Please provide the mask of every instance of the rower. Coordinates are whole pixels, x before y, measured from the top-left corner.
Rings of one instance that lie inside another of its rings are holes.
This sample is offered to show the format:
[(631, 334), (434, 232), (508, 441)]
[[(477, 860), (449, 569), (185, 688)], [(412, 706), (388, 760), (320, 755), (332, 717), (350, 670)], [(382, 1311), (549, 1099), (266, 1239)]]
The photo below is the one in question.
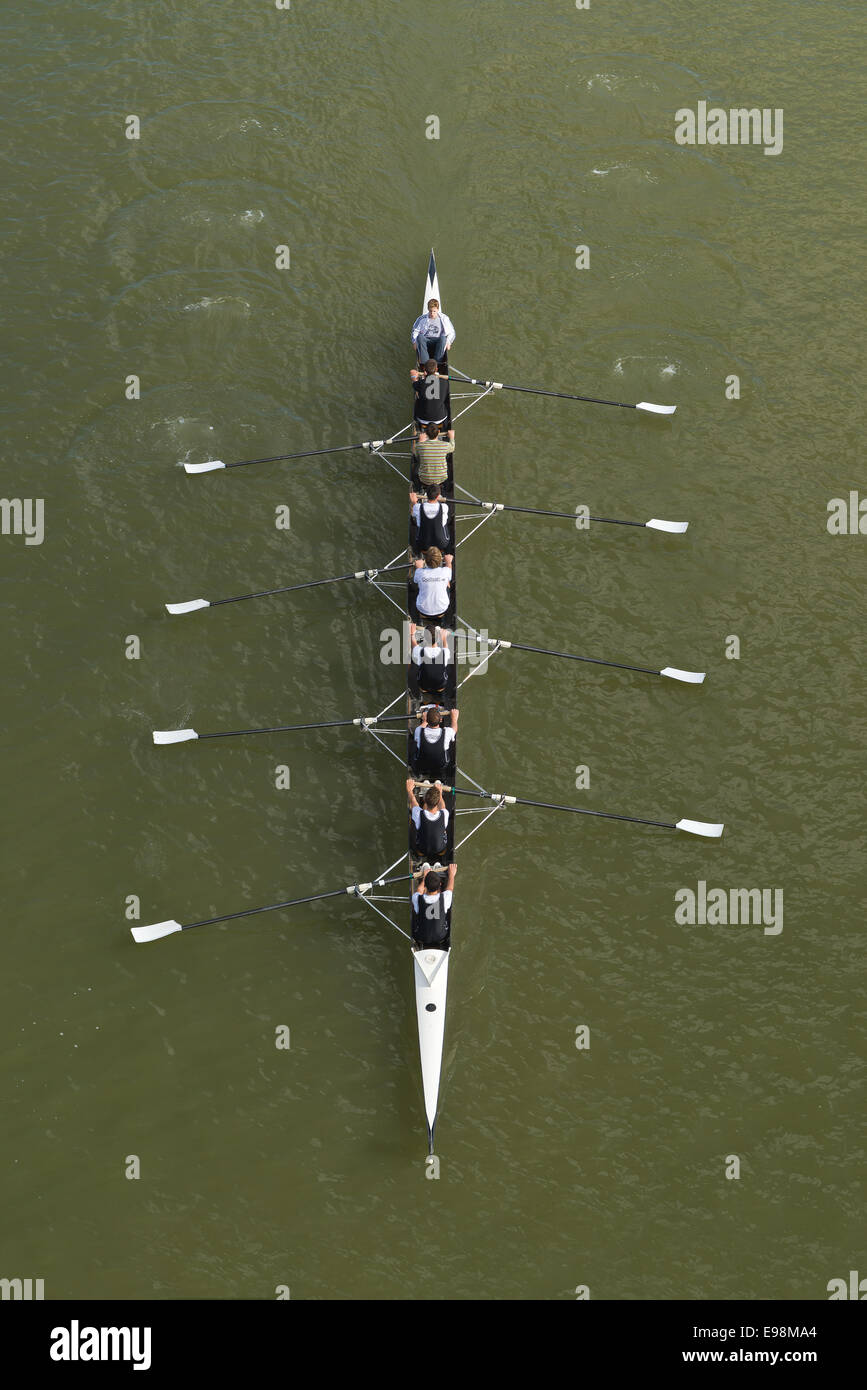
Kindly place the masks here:
[(457, 865), (453, 863), (449, 866), (444, 888), (442, 876), (424, 865), (416, 877), (412, 897), (412, 919), (411, 932), (414, 945), (422, 949), (448, 949), (450, 942), (450, 919), (454, 884)]
[(440, 363), (455, 338), (455, 330), (451, 320), (441, 312), (439, 301), (432, 297), (427, 303), (427, 312), (419, 317), (413, 325), (411, 341), (417, 352), (420, 365), (432, 358)]
[(410, 540), (413, 551), (422, 552), (434, 546), (444, 552), (448, 552), (451, 545), (448, 504), (443, 500), (439, 483), (432, 483), (425, 488), (425, 500), (422, 500), (422, 495), (411, 490), (409, 494), (411, 521), (414, 527), (410, 532)]
[(406, 783), (412, 830), (411, 845), (415, 853), (429, 860), (440, 860), (447, 854), (449, 812), (443, 799), (442, 784), (438, 782), (426, 789), (421, 806), (418, 802), (415, 792), (415, 777), (409, 776)]
[(435, 483), (440, 486), (448, 480), (449, 472), (449, 457), (454, 451), (454, 430), (449, 430), (447, 439), (442, 438), (439, 424), (431, 422), (417, 437), (411, 461), (413, 478), (417, 477), (421, 485), (425, 487)]
[(445, 631), (433, 624), (429, 630), (410, 621), (409, 629), (412, 646), (409, 676), (411, 692), (420, 698), (435, 699), (441, 697), (454, 672), (452, 651)]
[(413, 770), (418, 776), (428, 779), (441, 779), (449, 766), (454, 766), (454, 753), (459, 711), (455, 708), (448, 713), (448, 724), (444, 723), (444, 713), (438, 708), (424, 710), (422, 723), (416, 728), (414, 738)]
[(419, 429), (425, 433), (429, 424), (435, 422), (447, 430), (451, 430), (449, 378), (447, 373), (440, 373), (435, 359), (431, 358), (425, 363), (423, 372), (413, 369), (410, 373), (415, 397), (414, 420)]
[(412, 582), (417, 588), (416, 606), (420, 615), (424, 618), (438, 621), (445, 616), (449, 608), (453, 558), (452, 554), (444, 555), (436, 546), (428, 548), (423, 558), (415, 560)]

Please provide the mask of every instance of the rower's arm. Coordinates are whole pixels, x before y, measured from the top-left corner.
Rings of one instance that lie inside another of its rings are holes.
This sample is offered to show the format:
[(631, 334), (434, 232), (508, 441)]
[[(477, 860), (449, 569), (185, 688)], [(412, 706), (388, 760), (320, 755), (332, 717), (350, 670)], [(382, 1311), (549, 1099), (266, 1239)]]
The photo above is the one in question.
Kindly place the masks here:
[(453, 861), (449, 866), (448, 877), (446, 885), (446, 890), (451, 891), (453, 890), (457, 868), (457, 864)]
[(410, 811), (418, 805), (415, 795), (415, 778), (411, 776), (406, 779), (406, 785), (408, 801), (408, 806)]
[(451, 710), (451, 727), (456, 735), (458, 725), (459, 711), (456, 707)]

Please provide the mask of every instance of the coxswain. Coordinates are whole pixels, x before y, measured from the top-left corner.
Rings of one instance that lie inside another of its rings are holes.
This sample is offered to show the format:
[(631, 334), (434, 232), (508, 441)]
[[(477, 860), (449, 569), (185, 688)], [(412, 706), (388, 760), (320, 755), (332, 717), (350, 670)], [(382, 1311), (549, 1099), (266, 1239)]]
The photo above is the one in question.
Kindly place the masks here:
[(450, 944), (450, 918), (457, 865), (453, 863), (449, 866), (443, 887), (443, 876), (425, 865), (415, 877), (412, 898), (412, 915), (411, 934), (416, 948), (446, 950)]
[(414, 411), (414, 420), (419, 429), (426, 434), (428, 424), (436, 423), (446, 429), (451, 429), (449, 379), (447, 373), (438, 372), (438, 364), (433, 358), (425, 363), (423, 371), (413, 369), (410, 373), (415, 398)]
[(414, 737), (415, 749), (413, 760), (413, 770), (419, 776), (426, 779), (441, 779), (449, 766), (453, 763), (459, 711), (453, 708), (445, 717), (449, 723), (444, 722), (444, 713), (436, 707), (424, 712), (422, 723), (416, 728)]
[(438, 782), (425, 790), (422, 805), (418, 803), (415, 792), (415, 777), (409, 776), (406, 785), (414, 842), (414, 852), (431, 861), (443, 859), (447, 851), (449, 812), (444, 803), (442, 785)]
[(434, 484), (441, 485), (448, 480), (448, 459), (455, 449), (453, 429), (448, 432), (448, 438), (442, 438), (440, 428), (437, 424), (431, 422), (417, 437), (412, 457), (412, 473), (424, 487)]
[(416, 350), (420, 364), (433, 358), (439, 363), (455, 339), (455, 330), (451, 320), (441, 311), (438, 299), (433, 298), (428, 301), (426, 313), (421, 315), (415, 322), (412, 330), (411, 341)]
[(418, 553), (435, 546), (443, 552), (449, 552), (451, 545), (448, 505), (442, 498), (439, 484), (433, 483), (426, 487), (424, 496), (411, 490), (409, 494), (411, 519), (415, 529), (411, 533), (412, 549)]
[(425, 553), (423, 558), (415, 559), (412, 580), (417, 589), (416, 604), (419, 614), (428, 619), (438, 620), (445, 616), (449, 608), (453, 558), (451, 554), (444, 555), (437, 547), (430, 547)]

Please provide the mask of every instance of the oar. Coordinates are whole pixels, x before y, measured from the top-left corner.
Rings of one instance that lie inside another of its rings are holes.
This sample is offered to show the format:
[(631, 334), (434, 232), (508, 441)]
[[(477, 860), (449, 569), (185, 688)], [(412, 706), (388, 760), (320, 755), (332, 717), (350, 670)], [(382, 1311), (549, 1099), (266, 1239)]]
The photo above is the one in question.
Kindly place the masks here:
[[(473, 506), (481, 508), (489, 512), (512, 512), (575, 520), (577, 515), (573, 512), (556, 511), (508, 505), (486, 501), (471, 501), (461, 498), (458, 502), (469, 507)], [(589, 516), (587, 520), (592, 522), (653, 529), (664, 532), (682, 534), (688, 529), (688, 522), (673, 522), (654, 518), (645, 522), (593, 516)]]
[(184, 924), (172, 920), (131, 928), (131, 934), (137, 943), (150, 942), (174, 933), (204, 926), (325, 899), (346, 895), (362, 897), (373, 888), (411, 879), (412, 873), (394, 877), (380, 879), (366, 883), (352, 884), (337, 890), (292, 900), (283, 901), (260, 907), (233, 912)]
[(188, 474), (199, 474), (224, 469), (283, 461), (290, 461), (363, 449), (373, 450), (382, 448), (385, 443), (392, 443), (401, 436), (409, 426), (407, 426), (396, 435), (386, 440), (366, 441), (348, 445), (295, 453), (229, 462), (214, 460), (196, 464), (184, 462), (183, 467)]
[(401, 715), (358, 717), (354, 719), (284, 726), (258, 727), (227, 731), (200, 733), (191, 728), (166, 731), (153, 731), (153, 742), (157, 745), (169, 745), (195, 740), (216, 739), (240, 736), (350, 726), (369, 727), (388, 722), (406, 722), (413, 717), (405, 713)]
[(199, 599), (178, 603), (165, 603), (168, 614), (175, 615), (184, 614), (206, 608), (301, 590), (353, 579), (366, 579), (373, 580), (380, 573), (395, 569), (406, 568), (408, 563), (406, 559), (391, 563), (378, 569), (361, 570), (339, 576), (261, 591), (215, 600)]
[(489, 637), (486, 640), (488, 645), (497, 644), (504, 649), (510, 648), (567, 659), (666, 677), (687, 683), (700, 684), (704, 682), (707, 673), (701, 672), (693, 672), (670, 667), (660, 669), (622, 663), (536, 647)]
[[(666, 822), (633, 816), (539, 802), (502, 794), (452, 787), (442, 787), (443, 792), (449, 792), (502, 802), (508, 805), (518, 804), (634, 823), (670, 829), (676, 829), (689, 833), (710, 838), (718, 838), (723, 834), (724, 825), (682, 819), (677, 822)], [(415, 782), (416, 787), (429, 787), (436, 784), (429, 782)]]
[(648, 402), (627, 403), (584, 396), (507, 384), (500, 382), (476, 379), (465, 375), (452, 366), (450, 373), (450, 379), (453, 372), (458, 373), (456, 378), (468, 383), (494, 390), (507, 390), (537, 395), (633, 409), (649, 413), (668, 416), (675, 413), (676, 406), (661, 405)]
[(199, 474), (223, 469), (262, 464), (280, 461), (295, 460), (317, 456), (351, 451), (367, 447), (367, 441), (350, 445), (291, 454), (236, 461), (227, 463), (220, 460), (212, 460), (207, 462), (194, 464), (184, 462), (183, 467), (188, 474)]

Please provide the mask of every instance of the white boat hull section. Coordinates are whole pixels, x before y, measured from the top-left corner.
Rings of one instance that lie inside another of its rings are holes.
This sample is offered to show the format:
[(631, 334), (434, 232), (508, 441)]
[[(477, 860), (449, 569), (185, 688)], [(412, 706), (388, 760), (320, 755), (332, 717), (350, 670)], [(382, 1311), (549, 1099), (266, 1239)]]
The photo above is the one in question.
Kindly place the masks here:
[(420, 1055), (425, 1106), (431, 1153), (433, 1150), (433, 1134), (436, 1120), (443, 1054), (448, 975), (449, 950), (425, 949), (413, 950), (415, 987)]

